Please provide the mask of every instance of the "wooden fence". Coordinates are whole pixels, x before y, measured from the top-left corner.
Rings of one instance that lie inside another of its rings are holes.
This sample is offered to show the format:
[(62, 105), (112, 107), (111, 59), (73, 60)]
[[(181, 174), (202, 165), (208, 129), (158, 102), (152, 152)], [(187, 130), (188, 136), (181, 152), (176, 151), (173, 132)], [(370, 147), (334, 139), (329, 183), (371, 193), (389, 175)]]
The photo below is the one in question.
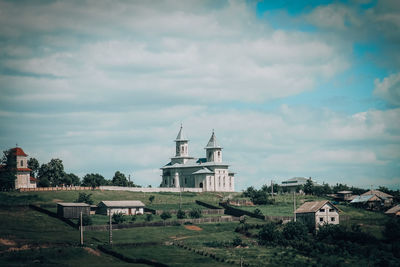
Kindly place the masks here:
[(72, 186), (68, 187), (68, 186), (66, 187), (46, 187), (28, 188), (23, 188), (17, 189), (21, 192), (29, 192), (34, 191), (32, 192), (41, 191), (71, 191), (82, 190), (86, 190), (99, 189), (99, 187), (94, 187), (96, 188), (90, 187), (76, 186)]
[[(171, 226), (180, 225), (186, 223), (193, 223), (197, 224), (206, 223), (229, 222), (240, 221), (241, 218), (237, 217), (229, 216), (223, 216), (219, 217), (212, 217), (192, 219), (185, 219), (173, 220), (161, 222), (146, 222), (126, 224), (113, 224), (112, 227), (113, 230), (118, 229), (123, 229), (141, 227), (152, 227)], [(84, 231), (109, 231), (109, 225), (90, 225), (88, 226), (83, 226)]]

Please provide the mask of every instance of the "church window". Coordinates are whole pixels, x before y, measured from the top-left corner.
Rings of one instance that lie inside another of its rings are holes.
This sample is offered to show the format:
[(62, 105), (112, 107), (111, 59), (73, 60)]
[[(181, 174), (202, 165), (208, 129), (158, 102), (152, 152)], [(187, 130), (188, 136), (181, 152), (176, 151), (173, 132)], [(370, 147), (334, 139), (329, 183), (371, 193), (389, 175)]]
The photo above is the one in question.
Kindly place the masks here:
[(174, 184), (174, 178), (172, 181), (172, 184)]
[(22, 159), (20, 163), (21, 167), (23, 166), (23, 161)]
[(165, 184), (167, 184), (167, 179), (165, 179)]
[(220, 151), (218, 151), (218, 157), (220, 157)]
[(185, 184), (187, 184), (187, 178), (185, 176)]
[(210, 160), (211, 158), (212, 153), (210, 151), (209, 154), (208, 153)]

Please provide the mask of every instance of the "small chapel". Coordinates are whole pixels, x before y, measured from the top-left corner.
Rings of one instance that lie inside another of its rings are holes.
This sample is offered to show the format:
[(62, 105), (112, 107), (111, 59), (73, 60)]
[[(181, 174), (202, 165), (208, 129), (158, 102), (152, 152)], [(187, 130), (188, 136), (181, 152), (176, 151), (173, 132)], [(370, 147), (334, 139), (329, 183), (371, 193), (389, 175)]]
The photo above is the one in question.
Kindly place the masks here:
[(229, 170), (229, 165), (222, 161), (222, 147), (218, 145), (214, 131), (213, 132), (205, 148), (206, 157), (202, 158), (197, 158), (189, 156), (188, 140), (184, 134), (182, 125), (175, 140), (176, 146), (176, 152), (174, 157), (172, 157), (170, 162), (161, 168), (162, 172), (162, 181), (159, 187), (192, 188), (200, 188), (204, 191), (225, 192), (234, 192), (234, 173)]

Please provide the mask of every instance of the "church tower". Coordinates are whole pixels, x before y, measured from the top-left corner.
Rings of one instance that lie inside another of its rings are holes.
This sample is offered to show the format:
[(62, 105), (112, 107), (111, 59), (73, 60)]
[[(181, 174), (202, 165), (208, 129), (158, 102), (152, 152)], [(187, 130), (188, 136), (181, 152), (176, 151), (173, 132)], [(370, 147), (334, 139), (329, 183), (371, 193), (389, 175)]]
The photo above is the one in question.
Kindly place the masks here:
[(218, 146), (217, 144), (216, 137), (214, 132), (213, 130), (212, 135), (206, 147), (205, 146), (206, 152), (207, 163), (208, 162), (212, 162), (221, 163), (222, 161), (222, 147)]
[(178, 163), (182, 164), (186, 163), (188, 159), (192, 159), (192, 157), (189, 157), (188, 145), (188, 141), (189, 141), (184, 134), (182, 124), (179, 131), (179, 132), (175, 140), (176, 146), (176, 151), (175, 155), (172, 159), (172, 163)]

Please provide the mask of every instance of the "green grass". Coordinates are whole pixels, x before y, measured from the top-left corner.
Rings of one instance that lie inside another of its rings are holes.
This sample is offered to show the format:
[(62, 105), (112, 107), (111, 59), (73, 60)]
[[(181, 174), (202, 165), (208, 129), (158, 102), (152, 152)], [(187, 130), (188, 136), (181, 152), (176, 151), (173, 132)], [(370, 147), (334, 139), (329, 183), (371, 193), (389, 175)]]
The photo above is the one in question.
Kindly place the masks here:
[[(122, 261), (106, 254), (101, 253), (100, 256), (89, 253), (82, 248), (74, 247), (60, 247), (58, 248), (45, 248), (4, 253), (0, 254), (0, 266), (52, 266), (56, 265), (61, 266), (131, 266), (133, 265)], [(132, 266), (147, 266), (147, 265), (136, 265)]]

